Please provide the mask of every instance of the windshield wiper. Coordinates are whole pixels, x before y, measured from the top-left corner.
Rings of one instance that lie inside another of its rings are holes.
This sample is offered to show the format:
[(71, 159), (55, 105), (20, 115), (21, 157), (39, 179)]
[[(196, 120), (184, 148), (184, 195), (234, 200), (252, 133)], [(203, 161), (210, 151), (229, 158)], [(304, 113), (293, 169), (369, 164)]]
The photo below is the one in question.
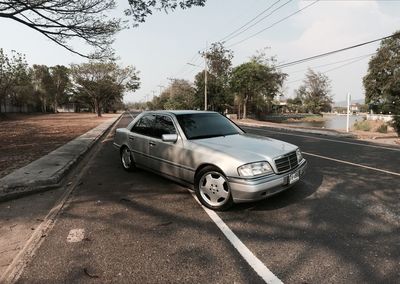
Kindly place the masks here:
[(204, 135), (194, 136), (190, 138), (189, 139), (189, 140), (196, 139), (202, 139), (211, 138), (220, 137), (224, 137), (232, 135), (236, 135), (240, 133), (232, 133), (218, 134), (208, 135)]
[(190, 138), (190, 140), (197, 139), (202, 139), (211, 138), (224, 136), (226, 135), (219, 134), (215, 134), (213, 135), (204, 135), (194, 136)]

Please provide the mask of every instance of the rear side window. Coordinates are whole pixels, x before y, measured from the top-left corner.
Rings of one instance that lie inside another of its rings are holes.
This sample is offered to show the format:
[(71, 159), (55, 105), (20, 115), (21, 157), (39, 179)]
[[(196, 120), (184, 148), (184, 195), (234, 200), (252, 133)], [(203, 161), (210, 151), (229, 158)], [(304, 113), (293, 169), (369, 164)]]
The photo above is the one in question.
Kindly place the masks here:
[(156, 117), (153, 115), (145, 115), (135, 124), (131, 130), (133, 132), (144, 135), (154, 137), (154, 129)]
[(156, 117), (156, 121), (154, 130), (154, 134), (156, 138), (160, 138), (161, 139), (163, 134), (176, 134), (176, 130), (172, 120), (171, 118), (167, 116), (157, 115)]

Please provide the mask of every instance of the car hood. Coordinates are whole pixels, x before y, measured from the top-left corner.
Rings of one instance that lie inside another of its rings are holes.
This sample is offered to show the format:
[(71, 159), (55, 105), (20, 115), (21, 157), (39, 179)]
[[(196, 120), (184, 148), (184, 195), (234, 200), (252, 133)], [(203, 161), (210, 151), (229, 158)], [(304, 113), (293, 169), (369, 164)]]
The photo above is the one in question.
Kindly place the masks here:
[(278, 157), (295, 150), (299, 147), (279, 140), (266, 137), (246, 134), (238, 134), (205, 139), (191, 140), (192, 143), (220, 152), (222, 152), (232, 157), (245, 162), (251, 162), (264, 160), (271, 161)]

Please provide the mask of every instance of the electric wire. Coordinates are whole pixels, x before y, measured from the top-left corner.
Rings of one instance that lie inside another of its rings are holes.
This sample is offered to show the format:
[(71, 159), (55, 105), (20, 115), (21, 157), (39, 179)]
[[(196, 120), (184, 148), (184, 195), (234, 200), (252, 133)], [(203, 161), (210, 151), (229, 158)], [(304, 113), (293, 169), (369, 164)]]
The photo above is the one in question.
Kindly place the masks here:
[(297, 60), (279, 65), (276, 66), (276, 68), (284, 68), (303, 63), (320, 58), (348, 50), (366, 45), (379, 41), (387, 39), (395, 36), (399, 36), (400, 34), (400, 33), (395, 33), (395, 34), (387, 36), (372, 40), (361, 43), (351, 46), (339, 49), (324, 53), (309, 57), (303, 59)]
[[(189, 72), (187, 72), (189, 65), (187, 63), (195, 64), (198, 60), (200, 58), (200, 54), (198, 53), (197, 53), (193, 55), (190, 60), (185, 63), (173, 77), (177, 77), (184, 76), (181, 74), (185, 74), (185, 75)], [(191, 69), (193, 69), (192, 67)]]
[[(369, 57), (365, 56), (361, 58), (359, 58), (357, 59), (346, 63), (336, 67), (329, 69), (325, 71), (319, 73), (325, 74), (335, 70), (340, 69), (347, 66), (355, 63), (365, 59)], [(285, 84), (291, 84), (297, 82), (305, 80), (303, 79), (299, 79), (291, 81), (290, 81)], [(371, 54), (372, 55), (376, 53)]]
[[(270, 5), (270, 6), (255, 17), (243, 25), (220, 40), (220, 42), (225, 43), (245, 32), (256, 25), (270, 16), (275, 12), (283, 7), (289, 3), (293, 1), (294, 0), (290, 0), (280, 6), (272, 11), (268, 14), (256, 22), (252, 24), (251, 24), (251, 23), (263, 14), (268, 11), (272, 8), (278, 3), (283, 0), (279, 0)], [(249, 25), (250, 23), (251, 25), (247, 27), (245, 26)], [(243, 30), (241, 29), (246, 28)]]
[(296, 11), (283, 18), (267, 27), (245, 38), (239, 41), (228, 46), (228, 48), (230, 48), (240, 44), (252, 38), (269, 29), (284, 21), (297, 14), (314, 5), (321, 0), (317, 0)]
[(362, 58), (369, 57), (376, 54), (376, 52), (372, 53), (371, 53), (355, 57), (348, 58), (343, 60), (333, 62), (321, 65), (313, 66), (306, 69), (299, 70), (288, 72), (291, 74), (299, 73), (302, 72), (306, 71), (310, 68), (312, 69), (324, 67), (333, 65), (341, 63), (350, 61), (356, 59), (360, 59)]

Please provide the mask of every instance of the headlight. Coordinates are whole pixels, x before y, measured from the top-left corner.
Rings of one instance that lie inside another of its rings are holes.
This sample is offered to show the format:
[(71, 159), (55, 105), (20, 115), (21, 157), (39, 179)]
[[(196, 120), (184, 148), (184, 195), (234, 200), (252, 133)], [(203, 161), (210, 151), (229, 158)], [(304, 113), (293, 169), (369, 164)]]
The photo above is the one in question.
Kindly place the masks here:
[(302, 154), (300, 150), (301, 149), (298, 149), (296, 150), (297, 160), (299, 164), (303, 158)]
[(245, 177), (250, 177), (272, 173), (273, 171), (269, 163), (267, 162), (254, 162), (256, 163), (252, 163), (241, 166), (238, 168), (238, 172), (240, 176)]

